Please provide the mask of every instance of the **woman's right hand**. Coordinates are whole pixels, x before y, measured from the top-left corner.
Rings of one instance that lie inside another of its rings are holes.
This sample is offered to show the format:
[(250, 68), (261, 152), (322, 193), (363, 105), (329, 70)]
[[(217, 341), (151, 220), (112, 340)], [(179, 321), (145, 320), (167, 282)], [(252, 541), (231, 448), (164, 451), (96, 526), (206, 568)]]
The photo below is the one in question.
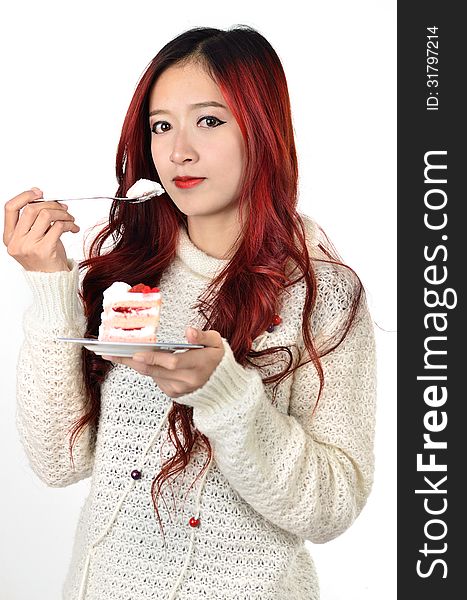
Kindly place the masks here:
[(74, 217), (67, 212), (67, 206), (56, 201), (32, 203), (44, 196), (39, 188), (33, 188), (9, 200), (5, 205), (5, 213), (3, 241), (9, 254), (23, 266), (28, 271), (54, 272), (59, 271), (69, 271), (65, 249), (60, 239), (61, 235), (68, 230), (76, 234), (80, 229), (74, 222)]

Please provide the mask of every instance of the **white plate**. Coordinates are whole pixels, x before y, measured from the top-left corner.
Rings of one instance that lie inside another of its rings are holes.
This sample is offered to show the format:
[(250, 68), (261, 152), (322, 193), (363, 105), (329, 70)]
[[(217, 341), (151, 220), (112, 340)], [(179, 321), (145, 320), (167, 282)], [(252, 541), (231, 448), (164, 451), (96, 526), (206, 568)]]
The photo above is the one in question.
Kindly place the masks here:
[(160, 342), (152, 343), (107, 342), (100, 341), (95, 339), (85, 338), (66, 338), (58, 337), (57, 340), (60, 341), (82, 345), (93, 352), (99, 355), (104, 355), (126, 357), (131, 357), (134, 353), (155, 350), (169, 352), (183, 352), (190, 349), (204, 348), (204, 345), (185, 343), (164, 343)]

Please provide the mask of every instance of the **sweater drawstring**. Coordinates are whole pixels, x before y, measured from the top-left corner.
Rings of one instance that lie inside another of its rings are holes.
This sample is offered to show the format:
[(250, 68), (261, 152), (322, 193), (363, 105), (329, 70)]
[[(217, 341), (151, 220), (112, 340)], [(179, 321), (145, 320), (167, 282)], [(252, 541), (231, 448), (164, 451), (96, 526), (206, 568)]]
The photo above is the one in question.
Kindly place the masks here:
[[(169, 596), (168, 600), (174, 600), (177, 591), (185, 575), (192, 557), (196, 532), (196, 528), (193, 528), (191, 534), (189, 547), (186, 558), (178, 578), (173, 587)], [(202, 493), (204, 489), (205, 482), (212, 463), (212, 457), (201, 480), (196, 499), (194, 519), (199, 520), (200, 512), (200, 506)], [(268, 332), (265, 332), (257, 338), (257, 345), (254, 351), (259, 351), (266, 343), (269, 337)]]
[(267, 332), (265, 332), (258, 337), (257, 340), (259, 340), (255, 349), (254, 349), (256, 352), (261, 350), (264, 345), (266, 342), (269, 336)]
[[(174, 600), (177, 591), (185, 575), (192, 557), (196, 532), (196, 528), (194, 527), (191, 533), (189, 546), (186, 558), (177, 580), (171, 590), (168, 600)], [(202, 494), (207, 476), (212, 463), (212, 457), (201, 479), (201, 481), (196, 498), (195, 507), (195, 512), (194, 516), (196, 520), (199, 520), (201, 499)]]
[[(121, 507), (125, 499), (136, 483), (135, 479), (132, 479), (120, 498), (111, 517), (108, 522), (104, 530), (97, 540), (91, 544), (85, 561), (82, 575), (78, 600), (84, 600), (85, 596), (91, 559), (94, 555), (98, 546), (109, 532), (118, 515)], [(158, 427), (150, 439), (140, 459), (138, 470), (142, 470), (145, 458), (154, 443), (159, 436), (163, 427), (167, 421), (170, 412), (172, 408), (172, 404), (170, 404), (163, 417)]]

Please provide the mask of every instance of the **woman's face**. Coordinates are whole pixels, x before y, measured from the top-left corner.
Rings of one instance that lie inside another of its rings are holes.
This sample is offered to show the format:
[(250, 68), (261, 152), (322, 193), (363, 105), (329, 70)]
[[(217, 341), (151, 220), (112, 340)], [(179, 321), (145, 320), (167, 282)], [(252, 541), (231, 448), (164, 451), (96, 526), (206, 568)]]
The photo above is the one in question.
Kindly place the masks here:
[[(182, 213), (188, 216), (205, 216), (227, 214), (237, 210), (245, 159), (244, 144), (240, 129), (217, 85), (200, 65), (190, 64), (176, 65), (163, 72), (152, 88), (149, 99), (149, 124), (152, 134), (151, 149), (152, 157), (163, 186)], [(186, 176), (203, 179), (194, 185), (178, 182), (174, 178)]]

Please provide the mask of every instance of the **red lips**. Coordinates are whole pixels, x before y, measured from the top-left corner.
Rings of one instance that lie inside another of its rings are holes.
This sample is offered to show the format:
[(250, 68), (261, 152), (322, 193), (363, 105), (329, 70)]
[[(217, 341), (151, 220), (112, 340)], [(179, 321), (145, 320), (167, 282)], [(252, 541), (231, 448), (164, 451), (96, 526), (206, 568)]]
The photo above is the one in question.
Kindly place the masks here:
[(193, 187), (199, 184), (204, 181), (205, 178), (198, 178), (190, 176), (184, 176), (182, 177), (176, 177), (172, 180), (176, 183), (174, 184), (179, 188), (185, 189)]

